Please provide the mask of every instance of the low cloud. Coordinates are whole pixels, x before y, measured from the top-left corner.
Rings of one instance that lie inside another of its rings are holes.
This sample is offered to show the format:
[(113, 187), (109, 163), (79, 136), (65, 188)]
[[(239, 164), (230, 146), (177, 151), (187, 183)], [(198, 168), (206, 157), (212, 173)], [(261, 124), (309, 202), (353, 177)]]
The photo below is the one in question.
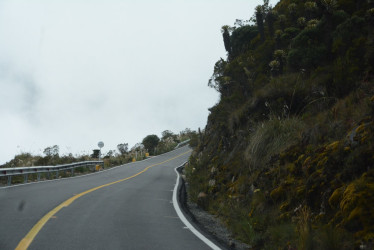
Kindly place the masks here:
[(5, 0), (0, 3), (0, 98), (0, 138), (4, 149), (0, 153), (0, 164), (10, 160), (14, 155), (23, 151), (39, 154), (48, 146), (59, 145), (62, 153), (89, 153), (97, 147), (97, 142), (101, 140), (105, 143), (104, 151), (116, 148), (117, 144), (127, 142), (131, 146), (140, 141), (148, 134), (158, 134), (167, 129), (177, 133), (187, 127), (194, 129), (205, 126), (209, 108), (217, 102), (218, 94), (206, 85), (217, 59), (225, 56), (220, 27), (226, 24), (232, 24), (236, 18), (249, 19), (256, 3), (224, 1), (142, 1), (92, 1), (88, 5), (87, 1), (45, 1)]

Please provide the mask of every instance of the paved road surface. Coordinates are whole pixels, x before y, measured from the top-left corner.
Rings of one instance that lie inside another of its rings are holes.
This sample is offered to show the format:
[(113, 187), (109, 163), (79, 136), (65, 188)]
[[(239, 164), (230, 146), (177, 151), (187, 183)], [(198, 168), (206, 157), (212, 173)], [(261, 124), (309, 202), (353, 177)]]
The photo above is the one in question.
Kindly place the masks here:
[[(176, 178), (175, 168), (188, 159), (190, 152), (186, 146), (172, 152), (143, 161), (125, 165), (106, 171), (86, 176), (12, 187), (0, 189), (0, 249), (15, 249), (18, 245), (22, 248), (28, 245), (30, 249), (211, 249), (187, 229), (175, 212), (172, 202), (172, 196)], [(45, 224), (37, 224), (43, 218), (47, 218)], [(98, 187), (97, 191), (92, 189)], [(114, 184), (104, 186), (109, 183)]]

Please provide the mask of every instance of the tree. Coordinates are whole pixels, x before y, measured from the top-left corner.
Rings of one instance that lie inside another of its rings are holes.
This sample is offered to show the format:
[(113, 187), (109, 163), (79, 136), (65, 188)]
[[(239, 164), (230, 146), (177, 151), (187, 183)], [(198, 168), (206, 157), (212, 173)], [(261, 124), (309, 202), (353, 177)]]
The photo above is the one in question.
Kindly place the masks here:
[[(366, 14), (366, 18), (368, 25), (367, 45), (367, 52), (365, 56), (366, 62), (368, 66), (368, 70), (371, 74), (373, 72), (374, 62), (374, 8), (372, 8), (368, 10)], [(372, 1), (372, 4), (374, 4), (374, 1)]]
[(247, 25), (248, 26), (244, 26), (236, 28), (231, 34), (231, 47), (232, 51), (231, 58), (235, 58), (242, 53), (249, 50), (251, 45), (251, 41), (257, 37), (259, 33), (258, 30), (257, 26)]
[(255, 9), (255, 13), (256, 21), (260, 34), (261, 40), (263, 43), (265, 40), (264, 23), (263, 24), (264, 14), (264, 10), (262, 5), (258, 5)]
[(174, 137), (174, 136), (173, 132), (169, 130), (166, 130), (162, 132), (162, 140), (164, 140), (170, 137)]
[(337, 1), (335, 0), (321, 0), (321, 3), (324, 8), (325, 15), (327, 14), (332, 15), (335, 10), (337, 9), (338, 5)]
[(269, 13), (268, 12), (272, 10), (272, 6), (270, 5), (269, 4), (269, 0), (263, 0), (263, 5), (262, 5), (264, 17), (265, 16)]
[(160, 140), (158, 136), (156, 135), (148, 135), (143, 139), (142, 143), (146, 149), (147, 149), (150, 154), (154, 154), (155, 153), (155, 149), (157, 146)]
[(297, 20), (298, 27), (301, 29), (305, 28), (306, 24), (306, 18), (304, 17), (299, 17)]
[(278, 60), (274, 60), (269, 63), (269, 67), (271, 68), (271, 72), (273, 77), (277, 76), (279, 71), (280, 63)]
[(121, 155), (125, 155), (128, 151), (128, 143), (120, 143), (122, 144), (118, 144), (117, 147), (117, 148)]
[(273, 10), (271, 10), (267, 13), (266, 20), (267, 23), (270, 36), (273, 37), (274, 33), (274, 23), (276, 20), (278, 16), (278, 15), (277, 11)]
[(297, 5), (294, 3), (292, 3), (288, 5), (289, 15), (290, 13), (292, 23), (295, 24), (296, 24), (297, 14)]
[(56, 145), (49, 147), (45, 148), (43, 152), (46, 156), (51, 157), (58, 157), (59, 155), (59, 146), (57, 145)]
[(312, 28), (310, 29), (315, 28), (316, 28), (319, 22), (317, 19), (313, 19), (309, 21), (308, 20), (307, 27), (308, 28)]
[(279, 74), (283, 74), (283, 69), (286, 58), (286, 53), (282, 50), (277, 50), (274, 52), (274, 56), (275, 60), (279, 62), (278, 71)]
[(314, 2), (309, 1), (304, 4), (306, 15), (308, 21), (314, 18), (314, 15), (317, 10), (317, 4)]
[(326, 45), (322, 42), (323, 38), (323, 35), (317, 27), (311, 27), (305, 29), (301, 32), (292, 40), (291, 45), (292, 49), (288, 52), (287, 61), (289, 66), (293, 69), (297, 71), (301, 69), (310, 70), (317, 67), (321, 62), (326, 60), (327, 50)]
[(331, 35), (333, 31), (333, 14), (336, 10), (338, 6), (338, 4), (336, 0), (321, 0), (321, 3), (323, 7), (323, 11), (326, 22), (326, 35), (325, 41), (326, 39), (328, 57), (331, 61), (332, 58), (332, 54), (331, 52), (332, 46), (332, 37)]
[(223, 37), (223, 38), (225, 49), (228, 53), (228, 57), (230, 57), (231, 53), (231, 48), (230, 35), (229, 28), (230, 30), (229, 26), (226, 25), (222, 27), (221, 30)]
[(286, 26), (286, 20), (287, 20), (285, 15), (279, 15), (278, 18), (279, 24), (280, 26), (282, 31), (284, 31)]
[(209, 87), (213, 88), (222, 94), (223, 94), (225, 90), (225, 86), (228, 85), (228, 80), (226, 76), (224, 75), (225, 67), (226, 67), (228, 63), (224, 60), (222, 58), (218, 61), (217, 61), (214, 67), (214, 72), (212, 76), (209, 80), (208, 85)]
[(196, 133), (189, 128), (187, 128), (181, 131), (180, 132), (180, 137), (183, 139), (181, 140), (185, 139), (182, 137), (188, 138), (192, 135), (190, 134)]
[(115, 152), (115, 150), (109, 150), (104, 158), (109, 158), (114, 156)]
[(136, 143), (131, 149), (131, 151), (142, 151), (144, 149), (144, 145), (141, 143)]
[(281, 48), (281, 38), (283, 34), (283, 31), (282, 30), (279, 30), (275, 31), (275, 36), (274, 36), (276, 43), (276, 48), (279, 49)]

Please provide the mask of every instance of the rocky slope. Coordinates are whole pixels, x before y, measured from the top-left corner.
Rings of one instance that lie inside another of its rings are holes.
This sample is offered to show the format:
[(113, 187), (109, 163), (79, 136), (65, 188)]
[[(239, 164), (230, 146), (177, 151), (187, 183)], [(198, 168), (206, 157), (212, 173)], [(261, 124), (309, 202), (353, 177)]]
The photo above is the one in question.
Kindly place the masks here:
[(293, 0), (282, 0), (272, 9), (266, 1), (256, 8), (255, 24), (245, 25), (241, 22), (233, 27), (226, 26), (222, 28), (223, 38), (228, 55), (226, 60), (220, 59), (216, 64), (209, 84), (222, 94), (219, 103), (211, 108), (207, 126), (198, 136), (194, 153), (186, 170), (190, 198), (202, 208), (221, 218), (237, 238), (249, 244), (255, 249), (372, 249), (374, 237), (374, 127), (374, 86), (373, 82), (374, 48), (374, 1), (325, 0), (309, 1)]

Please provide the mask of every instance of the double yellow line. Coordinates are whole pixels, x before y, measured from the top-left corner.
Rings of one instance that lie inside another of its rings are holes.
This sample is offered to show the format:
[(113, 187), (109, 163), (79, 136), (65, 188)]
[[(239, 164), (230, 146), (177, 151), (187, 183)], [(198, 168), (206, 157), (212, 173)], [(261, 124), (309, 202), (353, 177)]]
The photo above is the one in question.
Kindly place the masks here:
[(63, 202), (45, 215), (38, 221), (28, 233), (19, 243), (16, 248), (16, 250), (23, 250), (28, 248), (34, 239), (43, 227), (48, 221), (52, 217), (63, 208), (67, 207), (71, 204), (77, 199), (87, 194), (102, 188), (128, 180), (133, 178), (145, 172), (151, 168), (155, 166), (161, 165), (165, 163), (180, 157), (186, 154), (191, 152), (191, 150), (174, 157), (162, 162), (148, 166), (143, 170), (129, 177), (122, 179), (109, 183), (96, 187), (90, 189), (74, 196)]

